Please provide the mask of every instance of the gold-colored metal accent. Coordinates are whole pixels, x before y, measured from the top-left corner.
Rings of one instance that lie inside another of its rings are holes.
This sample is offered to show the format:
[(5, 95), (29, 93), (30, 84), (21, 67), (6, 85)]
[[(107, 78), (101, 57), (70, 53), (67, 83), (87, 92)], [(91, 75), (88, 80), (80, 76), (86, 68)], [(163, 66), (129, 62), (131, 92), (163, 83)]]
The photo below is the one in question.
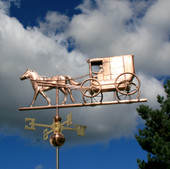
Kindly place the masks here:
[(34, 128), (35, 124), (35, 119), (33, 118), (25, 118), (25, 122), (31, 121), (29, 123), (30, 127), (27, 125), (25, 125), (25, 129), (30, 130), (35, 130), (35, 126)]
[(62, 126), (64, 125), (67, 124), (67, 127), (71, 125), (72, 125), (73, 121), (72, 123), (72, 113), (71, 113), (67, 115), (67, 120), (61, 124), (59, 125)]
[(54, 131), (52, 130), (48, 131), (47, 127), (46, 129), (43, 130), (43, 140), (47, 140), (48, 138), (48, 134), (52, 133)]
[(77, 135), (80, 136), (84, 136), (86, 127), (87, 126), (75, 125), (77, 131)]
[[(77, 135), (82, 136), (84, 136), (85, 131), (86, 127), (87, 126), (77, 125), (76, 123), (75, 128), (71, 128), (68, 126), (72, 125), (73, 121), (72, 123), (72, 113), (71, 113), (67, 115), (67, 120), (65, 122), (61, 123), (61, 120), (57, 120), (52, 123), (51, 125), (45, 124), (35, 123), (35, 119), (33, 118), (25, 118), (25, 122), (29, 122), (28, 125), (25, 125), (25, 129), (29, 130), (33, 130), (37, 129), (35, 128), (36, 126), (41, 127), (46, 127), (46, 129), (43, 130), (43, 139), (46, 140), (48, 139), (48, 135), (53, 132), (55, 133), (58, 132), (62, 132), (64, 130), (77, 131)], [(51, 130), (47, 129), (47, 128), (51, 128)], [(66, 127), (63, 125), (67, 125), (67, 127)]]
[[(87, 60), (89, 67), (89, 74), (80, 77), (90, 76), (82, 82), (77, 82), (74, 80), (79, 78), (72, 79), (71, 77), (59, 75), (51, 77), (45, 77), (38, 75), (38, 73), (29, 69), (20, 77), (20, 80), (30, 79), (34, 92), (34, 96), (30, 107), (22, 107), (18, 109), (21, 111), (27, 110), (50, 109), (56, 108), (56, 114), (51, 125), (35, 123), (35, 119), (31, 118), (25, 118), (25, 120), (29, 125), (25, 125), (25, 129), (32, 130), (36, 130), (35, 126), (42, 127), (46, 127), (43, 131), (43, 139), (46, 140), (48, 139), (48, 135), (53, 132), (50, 138), (50, 142), (56, 149), (57, 160), (56, 161), (56, 168), (59, 169), (59, 147), (63, 145), (65, 141), (64, 135), (61, 132), (65, 130), (77, 131), (77, 135), (84, 136), (85, 132), (86, 126), (77, 125), (73, 128), (69, 127), (72, 123), (72, 112), (67, 116), (67, 120), (61, 124), (61, 119), (59, 115), (59, 108), (77, 107), (86, 106), (110, 105), (113, 104), (124, 104), (144, 102), (148, 101), (146, 98), (140, 99), (140, 81), (135, 73), (134, 60), (134, 55), (123, 55), (119, 56), (115, 56), (100, 58), (95, 58)], [(54, 87), (56, 90), (56, 105), (51, 105), (51, 100), (46, 96), (45, 91), (53, 89)], [(46, 99), (48, 106), (38, 106), (32, 107), (39, 93)], [(81, 91), (84, 103), (75, 103), (74, 99), (72, 95), (72, 90), (79, 90)], [(102, 102), (103, 98), (103, 92), (109, 92), (112, 91), (114, 96), (112, 101)], [(59, 89), (64, 95), (64, 99), (61, 106), (59, 104)], [(71, 100), (74, 104), (68, 104), (64, 105), (66, 102), (67, 97), (67, 93), (69, 93)]]

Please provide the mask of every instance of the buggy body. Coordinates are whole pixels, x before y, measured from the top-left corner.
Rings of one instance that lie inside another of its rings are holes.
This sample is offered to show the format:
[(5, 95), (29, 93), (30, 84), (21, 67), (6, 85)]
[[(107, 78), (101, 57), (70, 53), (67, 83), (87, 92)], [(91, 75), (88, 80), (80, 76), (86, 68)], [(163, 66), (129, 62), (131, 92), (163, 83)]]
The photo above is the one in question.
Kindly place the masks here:
[(140, 86), (140, 81), (136, 74), (135, 75), (134, 59), (134, 55), (123, 55), (119, 56), (115, 56), (99, 58), (88, 59), (87, 61), (89, 65), (89, 79), (84, 80), (81, 85), (81, 91), (83, 95), (83, 98), (84, 102), (87, 102), (87, 99), (90, 98), (90, 100), (99, 101), (101, 102), (103, 98), (103, 92), (107, 92), (112, 91), (114, 92), (114, 99), (122, 100), (123, 99), (132, 99), (132, 95), (136, 94), (135, 95), (134, 97), (138, 99), (140, 94), (139, 90)]

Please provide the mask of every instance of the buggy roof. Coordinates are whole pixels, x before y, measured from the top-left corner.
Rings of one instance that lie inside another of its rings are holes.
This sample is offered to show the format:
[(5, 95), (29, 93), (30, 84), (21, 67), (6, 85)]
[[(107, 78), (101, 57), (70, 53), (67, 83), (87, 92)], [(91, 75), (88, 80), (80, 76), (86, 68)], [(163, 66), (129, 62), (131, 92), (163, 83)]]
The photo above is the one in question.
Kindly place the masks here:
[(117, 57), (128, 56), (130, 55), (123, 55), (119, 56), (115, 56), (103, 57), (89, 59), (88, 58), (87, 63), (90, 63), (91, 61), (91, 65), (98, 65), (103, 64), (101, 63), (105, 60), (108, 60), (110, 58)]

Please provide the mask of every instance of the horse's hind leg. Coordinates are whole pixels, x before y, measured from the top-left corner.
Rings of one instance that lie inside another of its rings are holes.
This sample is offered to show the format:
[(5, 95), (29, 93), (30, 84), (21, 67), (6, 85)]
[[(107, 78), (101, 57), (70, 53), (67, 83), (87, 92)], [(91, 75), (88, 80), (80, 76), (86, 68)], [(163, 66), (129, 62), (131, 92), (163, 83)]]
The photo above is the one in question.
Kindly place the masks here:
[(66, 101), (67, 97), (67, 90), (66, 92), (65, 88), (60, 88), (61, 91), (64, 95), (64, 99), (62, 103), (63, 105)]
[(75, 103), (74, 99), (72, 95), (71, 89), (68, 88), (67, 90), (68, 90), (70, 97), (73, 103)]
[(48, 98), (46, 94), (41, 90), (39, 91), (42, 96), (46, 99), (49, 106), (51, 105), (51, 101), (50, 98)]

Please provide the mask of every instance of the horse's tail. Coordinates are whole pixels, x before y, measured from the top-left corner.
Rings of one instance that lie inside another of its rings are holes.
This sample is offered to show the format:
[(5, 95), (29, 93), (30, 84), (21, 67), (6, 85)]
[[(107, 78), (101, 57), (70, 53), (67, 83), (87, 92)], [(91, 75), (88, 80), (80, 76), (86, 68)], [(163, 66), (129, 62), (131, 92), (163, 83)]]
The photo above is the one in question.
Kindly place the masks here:
[(71, 85), (76, 85), (77, 86), (81, 85), (81, 82), (77, 82), (72, 78), (68, 76), (66, 76), (66, 78), (69, 82)]

